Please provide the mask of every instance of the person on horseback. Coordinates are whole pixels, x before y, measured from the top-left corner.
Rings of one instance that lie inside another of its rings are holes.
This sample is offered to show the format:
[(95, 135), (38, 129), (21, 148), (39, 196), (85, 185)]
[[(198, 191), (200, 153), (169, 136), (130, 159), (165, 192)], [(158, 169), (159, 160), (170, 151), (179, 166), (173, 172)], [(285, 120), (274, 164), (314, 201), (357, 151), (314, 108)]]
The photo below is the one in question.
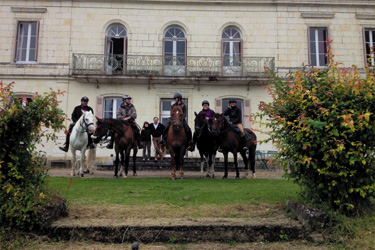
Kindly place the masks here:
[[(209, 105), (210, 105), (208, 101), (206, 100), (205, 99), (202, 103), (202, 110), (198, 113), (200, 114), (204, 114), (206, 119), (207, 119), (209, 123), (208, 123), (211, 129), (212, 121), (214, 118), (214, 111), (210, 109)], [(193, 139), (194, 145), (197, 143), (198, 135), (197, 131), (194, 131)]]
[[(93, 109), (89, 106), (88, 105), (89, 100), (88, 97), (85, 96), (81, 98), (81, 105), (76, 106), (73, 111), (71, 117), (73, 123), (71, 123), (69, 127), (68, 132), (66, 135), (66, 140), (64, 146), (65, 147), (59, 147), (59, 149), (65, 152), (68, 152), (69, 148), (69, 145), (70, 135), (75, 124), (79, 119), (83, 113), (84, 112), (90, 111), (93, 113), (94, 113)], [(95, 148), (91, 136), (88, 135), (88, 145), (87, 147), (91, 149)]]
[[(116, 114), (116, 118), (119, 120), (128, 121), (133, 130), (135, 136), (138, 143), (138, 148), (140, 149), (144, 147), (141, 143), (141, 138), (139, 129), (135, 121), (136, 117), (137, 119), (137, 114), (136, 110), (134, 106), (131, 102), (132, 97), (128, 95), (124, 95), (122, 99), (124, 103), (120, 105), (117, 110)], [(111, 149), (113, 149), (113, 145), (115, 137), (115, 133), (113, 131), (111, 135), (111, 140), (109, 144), (108, 144), (106, 148)]]
[[(242, 114), (241, 109), (240, 109), (236, 106), (237, 104), (237, 102), (235, 98), (230, 98), (228, 107), (224, 112), (223, 114), (226, 116), (229, 116), (229, 123), (232, 125), (236, 125), (240, 130), (241, 143), (243, 147), (243, 150), (248, 150), (246, 146), (246, 140), (244, 131), (242, 123)], [(220, 153), (220, 148), (219, 151)]]
[[(183, 115), (183, 122), (184, 128), (186, 135), (187, 141), (189, 145), (188, 144), (187, 150), (192, 151), (190, 152), (194, 151), (195, 147), (194, 143), (192, 140), (192, 132), (190, 128), (185, 119), (187, 114), (186, 111), (186, 106), (182, 101), (182, 95), (179, 93), (175, 93), (173, 98), (175, 99), (175, 103), (171, 106), (178, 106), (182, 107)], [(169, 128), (171, 123), (169, 123), (166, 127), (163, 132), (162, 140), (159, 142), (163, 145), (167, 145), (166, 144)]]

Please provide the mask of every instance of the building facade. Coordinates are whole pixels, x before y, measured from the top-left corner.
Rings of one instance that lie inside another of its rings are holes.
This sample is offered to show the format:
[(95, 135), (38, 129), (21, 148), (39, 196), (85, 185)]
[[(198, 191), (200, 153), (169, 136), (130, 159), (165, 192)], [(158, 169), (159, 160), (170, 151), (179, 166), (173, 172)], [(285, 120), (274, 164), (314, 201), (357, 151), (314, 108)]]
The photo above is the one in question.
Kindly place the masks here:
[[(375, 1), (369, 0), (212, 0), (113, 0), (109, 1), (89, 0), (60, 0), (42, 1), (34, 0), (22, 1), (0, 0), (0, 80), (4, 82), (15, 82), (15, 93), (32, 97), (33, 92), (43, 92), (53, 88), (67, 92), (61, 99), (61, 107), (69, 116), (75, 106), (80, 104), (81, 96), (88, 96), (97, 117), (115, 117), (115, 111), (125, 93), (132, 96), (138, 115), (137, 122), (142, 125), (145, 120), (151, 122), (154, 116), (159, 116), (164, 124), (167, 120), (174, 93), (181, 92), (188, 108), (188, 123), (193, 128), (194, 112), (200, 111), (202, 100), (208, 100), (215, 112), (222, 112), (231, 97), (236, 97), (242, 110), (245, 128), (255, 126), (249, 122), (249, 115), (257, 111), (259, 102), (271, 100), (262, 85), (270, 84), (264, 70), (265, 66), (281, 75), (300, 68), (302, 64), (323, 67), (328, 63), (326, 54), (329, 39), (337, 61), (341, 61), (346, 68), (354, 64), (361, 68), (365, 67), (366, 63), (375, 64), (373, 58), (369, 60), (370, 49), (375, 44)], [(53, 144), (47, 144), (45, 150), (50, 158), (63, 159), (71, 156), (61, 151)], [(107, 157), (113, 152), (101, 148), (97, 153), (98, 157)], [(272, 145), (263, 144), (257, 147), (262, 150), (271, 149)], [(65, 136), (62, 132), (58, 139), (62, 144)]]

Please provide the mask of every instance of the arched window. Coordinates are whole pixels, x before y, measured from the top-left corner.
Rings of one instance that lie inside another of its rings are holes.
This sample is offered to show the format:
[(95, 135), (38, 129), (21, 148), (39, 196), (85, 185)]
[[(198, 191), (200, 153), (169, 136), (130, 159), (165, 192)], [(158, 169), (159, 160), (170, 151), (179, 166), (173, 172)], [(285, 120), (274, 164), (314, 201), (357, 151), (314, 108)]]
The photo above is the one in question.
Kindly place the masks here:
[(240, 30), (235, 27), (231, 26), (224, 29), (222, 36), (222, 48), (223, 68), (223, 72), (228, 75), (239, 73), (238, 70), (241, 70), (242, 52), (242, 36)]
[(186, 50), (186, 36), (185, 32), (181, 27), (173, 26), (166, 29), (164, 33), (164, 62), (165, 68), (164, 73), (168, 75), (185, 75)]
[(121, 74), (125, 73), (125, 66), (127, 50), (127, 32), (124, 26), (120, 24), (113, 24), (107, 29), (106, 34), (105, 48), (106, 60), (106, 70), (107, 74)]

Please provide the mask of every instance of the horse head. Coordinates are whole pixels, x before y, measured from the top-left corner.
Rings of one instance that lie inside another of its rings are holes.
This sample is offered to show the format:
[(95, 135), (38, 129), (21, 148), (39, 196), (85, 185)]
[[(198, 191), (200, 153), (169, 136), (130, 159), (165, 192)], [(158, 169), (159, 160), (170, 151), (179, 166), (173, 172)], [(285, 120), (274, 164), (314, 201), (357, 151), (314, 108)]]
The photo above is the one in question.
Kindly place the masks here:
[(172, 106), (171, 104), (172, 112), (171, 119), (171, 123), (173, 127), (174, 130), (176, 131), (180, 130), (183, 126), (183, 113), (182, 109), (184, 105), (180, 106)]
[(93, 138), (94, 138), (94, 143), (99, 143), (102, 137), (106, 135), (109, 128), (109, 124), (105, 119), (101, 119), (97, 117), (96, 116), (97, 121), (96, 123), (96, 127)]
[(215, 135), (219, 135), (220, 133), (224, 128), (225, 122), (226, 120), (223, 114), (220, 114), (216, 113), (214, 117), (212, 126), (212, 130)]
[(208, 126), (207, 118), (206, 120), (206, 115), (204, 114), (197, 114), (195, 111), (195, 118), (194, 122), (195, 126), (195, 131), (199, 132), (198, 133), (198, 137), (200, 135), (203, 129), (207, 124)]
[(86, 129), (89, 134), (93, 134), (95, 129), (94, 124), (94, 118), (95, 118), (92, 112), (90, 111), (85, 111), (87, 112), (83, 112), (83, 118), (82, 116), (81, 127), (83, 122)]

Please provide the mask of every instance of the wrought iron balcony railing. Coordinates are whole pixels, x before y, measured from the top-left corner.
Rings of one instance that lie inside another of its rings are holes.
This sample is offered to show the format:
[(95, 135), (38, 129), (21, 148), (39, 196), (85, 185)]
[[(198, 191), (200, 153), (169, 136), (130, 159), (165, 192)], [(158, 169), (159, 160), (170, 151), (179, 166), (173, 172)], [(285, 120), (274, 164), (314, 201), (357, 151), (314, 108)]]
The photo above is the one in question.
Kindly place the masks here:
[(139, 55), (117, 55), (113, 54), (109, 55), (99, 54), (73, 54), (73, 74), (78, 75), (82, 74), (87, 75), (125, 75), (129, 76), (133, 75), (142, 76), (174, 76), (197, 77), (236, 77), (259, 76), (264, 76), (265, 68), (274, 69), (274, 57), (221, 57), (199, 56), (161, 56)]

